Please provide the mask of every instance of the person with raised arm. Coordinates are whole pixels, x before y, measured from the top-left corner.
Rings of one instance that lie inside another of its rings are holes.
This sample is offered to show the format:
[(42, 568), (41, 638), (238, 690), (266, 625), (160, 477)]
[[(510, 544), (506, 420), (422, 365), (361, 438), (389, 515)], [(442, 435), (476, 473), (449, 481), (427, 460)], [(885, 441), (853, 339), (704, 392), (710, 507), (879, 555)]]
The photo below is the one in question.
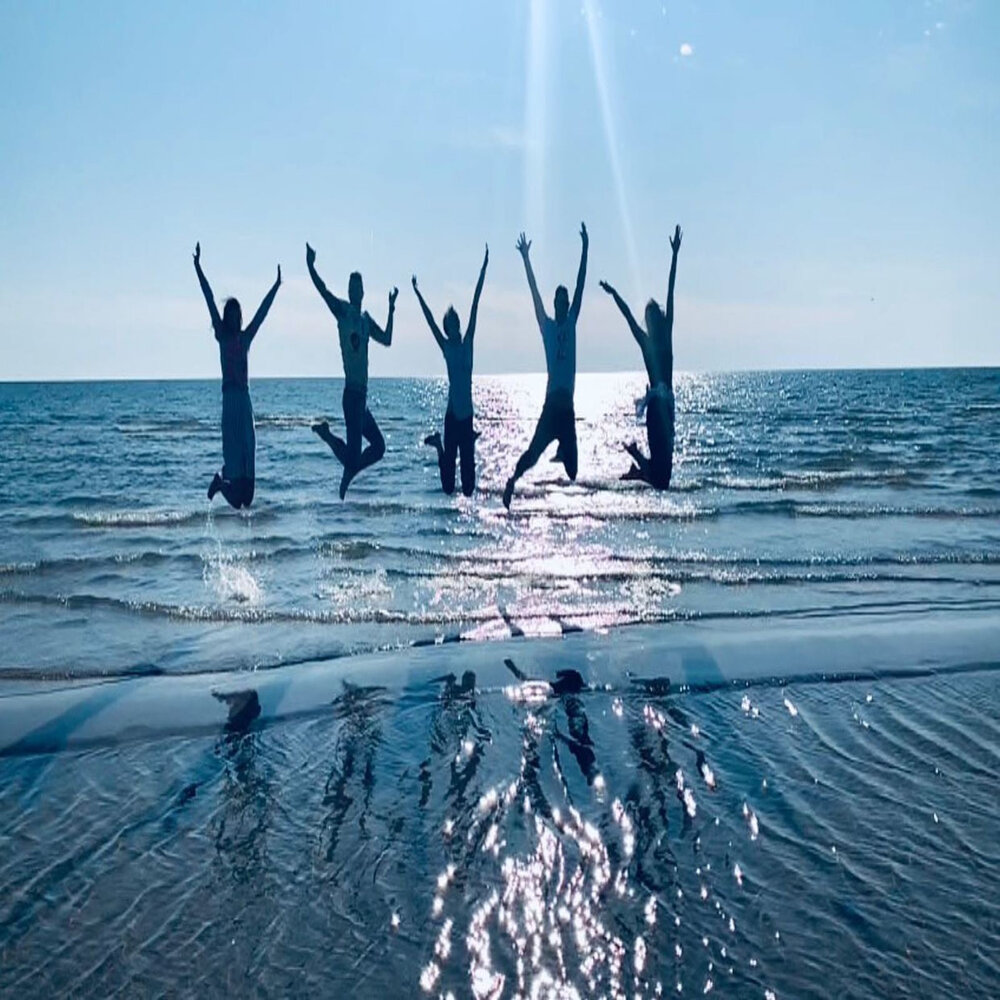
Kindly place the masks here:
[(615, 289), (605, 281), (600, 282), (601, 287), (615, 300), (642, 352), (649, 383), (644, 399), (646, 426), (650, 454), (647, 459), (634, 441), (624, 447), (634, 462), (621, 478), (627, 480), (642, 480), (659, 490), (668, 489), (671, 482), (675, 432), (675, 401), (672, 383), (673, 366), (672, 331), (674, 312), (674, 291), (678, 255), (682, 238), (682, 229), (678, 224), (670, 241), (672, 253), (665, 313), (654, 299), (650, 299), (645, 308), (646, 330), (639, 326), (627, 305)]
[(418, 287), (416, 274), (412, 278), (412, 285), (427, 323), (445, 359), (449, 382), (448, 404), (445, 412), (443, 444), (440, 432), (434, 432), (425, 439), (425, 443), (436, 449), (442, 490), (447, 494), (453, 494), (455, 486), (456, 457), (461, 454), (461, 475), (462, 491), (465, 496), (471, 496), (475, 487), (475, 443), (476, 433), (473, 427), (472, 379), (474, 338), (479, 304), (489, 258), (487, 246), (471, 306), (467, 330), (463, 340), (458, 314), (450, 305), (442, 318), (443, 336)]
[[(387, 347), (391, 346), (395, 305), (398, 289), (394, 288), (389, 294), (388, 319), (384, 330), (361, 308), (364, 292), (361, 274), (354, 271), (349, 278), (347, 301), (340, 299), (328, 290), (315, 268), (316, 251), (306, 243), (306, 260), (309, 273), (314, 285), (336, 319), (345, 377), (342, 401), (347, 441), (331, 433), (328, 422), (322, 421), (312, 425), (312, 430), (329, 446), (343, 466), (339, 495), (343, 499), (352, 480), (361, 471), (379, 461), (385, 453), (384, 439), (367, 405), (368, 369), (368, 347), (370, 338)], [(369, 442), (362, 451), (362, 437)]]
[(281, 284), (281, 270), (278, 264), (276, 281), (261, 303), (249, 325), (243, 330), (241, 306), (236, 298), (227, 298), (221, 318), (211, 288), (200, 265), (200, 241), (194, 251), (194, 266), (209, 312), (215, 337), (219, 345), (222, 380), (222, 430), (223, 464), (221, 472), (216, 472), (208, 489), (209, 501), (220, 491), (233, 508), (250, 507), (255, 489), (255, 439), (254, 416), (248, 388), (248, 353), (252, 342), (267, 315)]
[(585, 224), (581, 223), (582, 251), (574, 296), (571, 303), (564, 285), (557, 286), (554, 298), (554, 319), (547, 316), (539, 293), (529, 256), (531, 244), (522, 231), (516, 246), (522, 257), (545, 352), (547, 372), (547, 382), (545, 400), (532, 438), (527, 449), (520, 457), (504, 491), (503, 504), (509, 509), (515, 485), (522, 475), (535, 465), (548, 445), (554, 440), (558, 441), (557, 460), (562, 462), (570, 479), (575, 480), (577, 472), (577, 447), (574, 405), (576, 362), (576, 325), (581, 306), (586, 274), (589, 240)]

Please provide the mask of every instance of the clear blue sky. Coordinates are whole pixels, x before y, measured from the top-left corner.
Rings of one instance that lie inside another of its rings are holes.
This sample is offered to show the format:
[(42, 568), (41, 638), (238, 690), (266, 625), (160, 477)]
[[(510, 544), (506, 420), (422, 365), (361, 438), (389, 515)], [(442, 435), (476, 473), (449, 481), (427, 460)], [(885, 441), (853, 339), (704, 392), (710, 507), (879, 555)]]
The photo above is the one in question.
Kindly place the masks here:
[(480, 371), (538, 370), (544, 361), (514, 241), (525, 227), (544, 298), (576, 275), (581, 218), (592, 232), (590, 275), (580, 324), (579, 363), (583, 371), (640, 368), (639, 352), (596, 281), (611, 279), (638, 310), (649, 295), (665, 296), (669, 233), (676, 221), (686, 230), (679, 270), (675, 348), (680, 369), (1000, 363), (1000, 4), (989, 0), (778, 0), (760, 5), (737, 0), (515, 0), (508, 2), (241, 3), (0, 1), (0, 378), (214, 376), (219, 362), (190, 261), (196, 239), (217, 296), (237, 295), (249, 316), (282, 263), (286, 282), (251, 356), (251, 375), (339, 375), (334, 323), (305, 276), (304, 243), (312, 241), (326, 282), (343, 295), (350, 269), (363, 270), (370, 311), (384, 317), (386, 290), (400, 286), (396, 341), (390, 351), (372, 348), (373, 374), (441, 374), (443, 366), (408, 287), (414, 270), (436, 315), (454, 301), (464, 323), (485, 240), (493, 254), (480, 316), (476, 363)]

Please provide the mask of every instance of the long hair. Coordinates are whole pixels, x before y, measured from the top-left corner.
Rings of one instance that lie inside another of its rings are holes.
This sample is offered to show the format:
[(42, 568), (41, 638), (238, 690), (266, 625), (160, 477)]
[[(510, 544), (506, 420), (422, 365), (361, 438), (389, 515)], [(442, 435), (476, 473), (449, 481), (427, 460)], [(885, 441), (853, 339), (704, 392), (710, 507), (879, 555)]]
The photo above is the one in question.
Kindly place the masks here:
[(242, 315), (240, 303), (236, 298), (230, 297), (224, 302), (223, 318), (223, 326), (227, 333), (237, 334), (242, 331)]
[(666, 316), (656, 299), (650, 298), (645, 307), (645, 317), (648, 334), (653, 337), (658, 336), (666, 322)]

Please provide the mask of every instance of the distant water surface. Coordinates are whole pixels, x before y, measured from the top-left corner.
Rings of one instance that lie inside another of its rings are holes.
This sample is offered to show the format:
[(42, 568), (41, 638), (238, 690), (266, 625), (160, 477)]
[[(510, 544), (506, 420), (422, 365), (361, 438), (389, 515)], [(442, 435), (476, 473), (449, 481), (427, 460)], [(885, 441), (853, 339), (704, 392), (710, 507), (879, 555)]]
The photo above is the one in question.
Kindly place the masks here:
[(341, 424), (338, 380), (256, 380), (251, 384), (258, 429), (257, 500), (248, 514), (206, 500), (206, 484), (221, 461), (218, 382), (0, 384), (0, 671), (9, 677), (237, 670), (446, 638), (483, 639), (699, 617), (884, 614), (903, 609), (1000, 611), (1000, 370), (949, 370), (748, 373), (676, 377), (678, 415), (674, 486), (666, 495), (618, 480), (628, 463), (621, 443), (645, 436), (633, 405), (643, 386), (638, 375), (583, 375), (576, 392), (581, 471), (575, 485), (546, 457), (524, 480), (509, 517), (499, 503), (503, 484), (532, 431), (544, 388), (541, 377), (477, 378), (479, 489), (471, 500), (441, 494), (432, 452), (421, 440), (440, 423), (447, 395), (443, 380), (375, 380), (369, 402), (387, 438), (386, 459), (357, 479), (344, 504), (335, 496), (340, 467), (308, 427), (321, 414)]

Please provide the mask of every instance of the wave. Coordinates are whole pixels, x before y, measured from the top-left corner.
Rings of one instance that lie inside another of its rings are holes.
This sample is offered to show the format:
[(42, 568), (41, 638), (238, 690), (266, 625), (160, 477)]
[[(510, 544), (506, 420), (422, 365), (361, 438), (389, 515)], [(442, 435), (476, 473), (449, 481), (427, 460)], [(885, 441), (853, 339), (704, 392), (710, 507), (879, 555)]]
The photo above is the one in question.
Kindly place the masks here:
[[(105, 529), (182, 528), (197, 525), (204, 525), (212, 515), (212, 509), (207, 507), (199, 510), (178, 510), (151, 508), (143, 509), (111, 509), (57, 513), (46, 512), (10, 516), (10, 522), (19, 527)], [(224, 517), (256, 522), (271, 521), (278, 517), (278, 508), (262, 505), (249, 511), (232, 512), (227, 509), (223, 513)]]
[(193, 432), (218, 432), (218, 422), (189, 417), (179, 418), (147, 419), (115, 423), (115, 429), (118, 433), (139, 435), (182, 434), (189, 434)]
[[(318, 556), (360, 563), (372, 559), (364, 568), (380, 570), (390, 576), (430, 579), (448, 571), (479, 579), (503, 581), (518, 578), (629, 580), (638, 578), (667, 579), (682, 583), (706, 579), (749, 582), (860, 581), (974, 582), (967, 577), (933, 576), (899, 571), (941, 567), (1000, 567), (1000, 552), (990, 550), (950, 552), (817, 555), (798, 558), (743, 558), (733, 554), (690, 551), (664, 553), (640, 549), (630, 555), (582, 550), (572, 568), (561, 574), (538, 555), (519, 555), (500, 551), (436, 549), (345, 536), (300, 545), (285, 537), (255, 539), (253, 549), (222, 552), (151, 550), (16, 561), (0, 564), (0, 577), (26, 577), (158, 566), (236, 566), (246, 563), (281, 563)], [(412, 566), (386, 564), (386, 559), (416, 562)], [(980, 579), (976, 583), (994, 582)]]
[(255, 413), (254, 418), (255, 425), (258, 429), (265, 428), (291, 429), (300, 428), (310, 428), (317, 420), (316, 415), (292, 415)]
[(155, 527), (181, 525), (203, 522), (205, 514), (201, 512), (161, 510), (113, 510), (109, 511), (79, 512), (70, 515), (74, 522), (90, 527), (112, 528), (116, 527), (129, 528)]
[(244, 602), (234, 606), (173, 604), (157, 601), (139, 601), (94, 594), (53, 595), (28, 593), (8, 589), (0, 591), (0, 603), (27, 606), (57, 607), (72, 610), (104, 610), (177, 621), (211, 623), (353, 625), (368, 624), (437, 627), (493, 622), (598, 619), (609, 624), (659, 623), (677, 620), (702, 620), (788, 616), (834, 615), (845, 612), (856, 614), (878, 614), (890, 610), (919, 607), (925, 609), (1000, 610), (1000, 599), (955, 597), (930, 600), (900, 598), (889, 601), (870, 601), (801, 607), (793, 609), (766, 609), (742, 608), (733, 610), (707, 611), (676, 607), (639, 610), (633, 605), (606, 604), (599, 607), (585, 607), (555, 604), (549, 608), (502, 611), (494, 606), (451, 610), (410, 610), (372, 607), (313, 610), (294, 608), (268, 608), (252, 602)]
[[(513, 510), (487, 508), (478, 510), (479, 524), (470, 526), (462, 522), (461, 511), (451, 501), (400, 500), (361, 495), (351, 500), (350, 513), (356, 517), (405, 517), (407, 531), (416, 535), (447, 537), (484, 534), (499, 523), (515, 523), (540, 517), (559, 522), (597, 523), (676, 522), (762, 515), (811, 518), (838, 518), (850, 520), (898, 518), (943, 519), (1000, 518), (1000, 505), (964, 502), (958, 496), (953, 504), (874, 503), (863, 500), (821, 501), (789, 496), (726, 500), (717, 487), (681, 485), (664, 495), (652, 495), (632, 484), (612, 485), (579, 483), (571, 490), (562, 483), (542, 481), (520, 491)], [(140, 508), (31, 513), (10, 512), (2, 518), (14, 527), (107, 529), (182, 528), (205, 524), (212, 509), (179, 509)], [(302, 501), (265, 503), (238, 514), (223, 509), (223, 518), (237, 517), (258, 525), (310, 512), (320, 514), (344, 509), (331, 501)], [(966, 491), (969, 499), (982, 501), (1000, 496), (1000, 488), (974, 487)], [(764, 494), (783, 491), (749, 480), (734, 491)], [(488, 487), (480, 489), (480, 499), (490, 503), (500, 492)], [(705, 491), (711, 498), (709, 502), (698, 501), (692, 494)], [(558, 502), (553, 502), (553, 487), (557, 487)]]

